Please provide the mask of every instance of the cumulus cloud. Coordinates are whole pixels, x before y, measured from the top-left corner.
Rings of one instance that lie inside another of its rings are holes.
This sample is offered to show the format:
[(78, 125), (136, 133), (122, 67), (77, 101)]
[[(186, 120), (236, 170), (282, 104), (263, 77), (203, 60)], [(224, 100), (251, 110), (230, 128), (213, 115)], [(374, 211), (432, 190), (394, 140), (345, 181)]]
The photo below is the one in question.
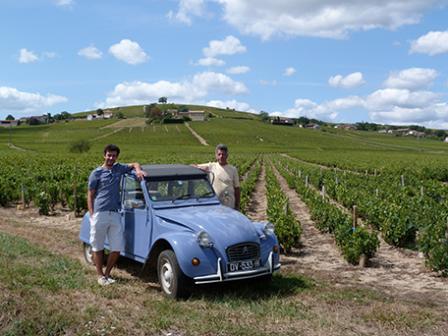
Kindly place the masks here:
[[(372, 122), (395, 124), (418, 124), (436, 128), (440, 128), (448, 124), (448, 102), (443, 101), (444, 94), (430, 91), (426, 89), (438, 75), (434, 69), (420, 68), (411, 68), (391, 73), (384, 83), (385, 87), (374, 91), (365, 96), (349, 96), (319, 103), (308, 99), (296, 99), (293, 107), (283, 112), (277, 112), (277, 114), (292, 117), (298, 117), (303, 116), (326, 120), (334, 120), (344, 111), (367, 111)], [(331, 85), (342, 85), (344, 79), (348, 79), (339, 75), (329, 79)]]
[(355, 96), (349, 96), (351, 97), (341, 98), (324, 102), (320, 104), (308, 99), (296, 99), (294, 103), (294, 107), (289, 109), (285, 112), (277, 112), (274, 114), (290, 117), (297, 117), (304, 116), (310, 118), (322, 119), (327, 120), (334, 120), (338, 115), (340, 111), (351, 109), (355, 108), (364, 107), (365, 103), (363, 99), (359, 97)]
[(420, 53), (427, 54), (431, 56), (444, 53), (448, 53), (448, 31), (432, 31), (422, 36), (416, 40), (412, 41), (410, 51), (412, 53)]
[(102, 52), (94, 46), (93, 45), (83, 48), (78, 51), (78, 55), (92, 60), (97, 59), (101, 59), (102, 57)]
[(221, 66), (225, 65), (225, 61), (212, 57), (207, 57), (198, 60), (197, 64), (203, 66)]
[(23, 114), (27, 113), (40, 112), (44, 109), (54, 105), (66, 102), (68, 98), (61, 96), (52, 94), (44, 95), (37, 93), (33, 93), (20, 91), (15, 88), (2, 86), (0, 89), (0, 112), (5, 113), (9, 113), (11, 112)]
[(169, 19), (188, 25), (192, 25), (192, 16), (202, 17), (205, 13), (205, 4), (204, 0), (179, 0), (179, 7), (177, 12), (170, 11), (167, 15)]
[(285, 69), (283, 75), (288, 77), (293, 75), (296, 71), (295, 68), (291, 67), (289, 67)]
[(313, 36), (329, 38), (344, 38), (352, 31), (369, 30), (378, 28), (395, 29), (401, 26), (419, 22), (423, 12), (435, 4), (438, 0), (390, 0), (368, 1), (339, 1), (327, 0), (303, 1), (285, 0), (281, 1), (263, 0), (218, 0), (224, 10), (224, 20), (244, 33), (258, 36), (264, 39), (269, 39), (275, 36)]
[(250, 67), (246, 66), (234, 66), (236, 67), (232, 67), (228, 69), (227, 68), (227, 73), (232, 74), (242, 74), (246, 73), (250, 71)]
[(109, 52), (115, 57), (120, 60), (132, 65), (143, 63), (149, 60), (149, 57), (140, 46), (137, 42), (132, 41), (128, 39), (123, 39), (117, 44), (113, 45), (109, 48)]
[(19, 63), (23, 63), (23, 64), (36, 62), (37, 60), (38, 62), (39, 58), (34, 52), (30, 51), (25, 48), (21, 48), (19, 53), (19, 57), (18, 59)]
[(230, 35), (223, 40), (213, 40), (209, 42), (209, 46), (203, 49), (204, 55), (208, 57), (214, 57), (220, 55), (233, 55), (238, 53), (242, 53), (246, 52), (246, 46), (242, 45), (239, 39), (235, 37)]
[(345, 76), (339, 75), (333, 76), (329, 78), (328, 82), (332, 87), (351, 88), (360, 86), (365, 83), (364, 79), (363, 78), (363, 74), (359, 72), (355, 72), (348, 75), (344, 77)]
[(247, 103), (243, 102), (239, 102), (235, 100), (224, 101), (218, 100), (212, 100), (207, 102), (206, 101), (205, 105), (224, 109), (228, 108), (230, 109), (234, 109), (238, 111), (254, 113), (259, 113)]
[(100, 106), (117, 106), (146, 104), (156, 100), (163, 95), (173, 100), (191, 102), (207, 96), (211, 94), (223, 94), (234, 95), (243, 94), (248, 91), (244, 84), (233, 80), (224, 74), (212, 72), (204, 72), (195, 75), (193, 78), (187, 81), (179, 82), (160, 81), (153, 83), (142, 82), (138, 81), (121, 83), (115, 86), (114, 90), (108, 95), (105, 102), (99, 104)]
[(386, 81), (384, 82), (384, 86), (390, 88), (401, 88), (413, 90), (425, 88), (429, 86), (434, 80), (437, 76), (437, 71), (433, 69), (425, 68), (410, 68), (398, 72), (394, 72), (390, 74)]

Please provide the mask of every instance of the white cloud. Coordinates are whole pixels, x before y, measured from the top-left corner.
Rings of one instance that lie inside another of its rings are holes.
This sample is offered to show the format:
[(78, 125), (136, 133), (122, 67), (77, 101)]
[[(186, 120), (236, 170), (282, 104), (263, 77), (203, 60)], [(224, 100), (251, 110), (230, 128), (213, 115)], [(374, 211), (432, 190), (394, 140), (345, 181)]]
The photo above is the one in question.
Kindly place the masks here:
[(123, 39), (117, 44), (113, 45), (109, 48), (109, 52), (115, 57), (120, 60), (132, 65), (143, 63), (149, 60), (149, 57), (140, 46), (137, 42), (132, 41), (128, 39)]
[(295, 68), (291, 67), (289, 67), (285, 69), (283, 74), (284, 76), (288, 76), (288, 77), (293, 75), (296, 71)]
[(236, 67), (232, 67), (228, 69), (227, 68), (227, 73), (232, 74), (242, 74), (246, 73), (250, 71), (250, 67), (246, 66), (234, 66)]
[(20, 48), (19, 60), (18, 58), (19, 63), (23, 63), (23, 64), (36, 62), (37, 60), (38, 62), (39, 58), (34, 52), (30, 51), (29, 52), (26, 48), (22, 48), (21, 50)]
[(52, 59), (57, 57), (57, 54), (54, 52), (49, 52), (47, 51), (43, 53), (42, 56), (44, 58)]
[(101, 59), (102, 57), (102, 52), (94, 46), (92, 45), (87, 47), (86, 47), (78, 51), (78, 55), (84, 57), (88, 59)]
[(387, 80), (384, 82), (384, 86), (388, 88), (401, 88), (413, 90), (425, 88), (431, 84), (437, 76), (437, 71), (433, 69), (425, 68), (409, 68), (399, 72), (395, 72), (391, 73)]
[(440, 95), (429, 91), (411, 91), (407, 89), (395, 89), (390, 88), (386, 89), (380, 89), (370, 94), (366, 99), (366, 105), (369, 110), (375, 110), (392, 109), (393, 107), (408, 108), (421, 108), (435, 104), (439, 99)]
[(23, 114), (36, 112), (43, 113), (47, 111), (42, 110), (54, 105), (66, 102), (67, 98), (62, 96), (50, 94), (46, 95), (46, 96), (39, 93), (32, 93), (20, 91), (15, 88), (2, 86), (4, 87), (0, 87), (0, 112), (5, 113), (11, 113), (11, 112)]
[(363, 74), (359, 72), (355, 72), (348, 75), (344, 77), (345, 76), (339, 75), (333, 76), (329, 78), (328, 82), (332, 87), (351, 88), (360, 86), (364, 84), (365, 82), (363, 78)]
[(246, 52), (246, 46), (242, 45), (239, 39), (235, 37), (230, 35), (223, 40), (213, 40), (209, 42), (209, 46), (203, 49), (204, 55), (208, 57), (214, 57), (220, 55), (231, 55), (239, 53), (243, 53)]
[(235, 100), (226, 101), (216, 100), (212, 100), (205, 103), (205, 105), (224, 109), (228, 108), (230, 109), (234, 109), (238, 111), (254, 113), (259, 113), (254, 109), (247, 103), (243, 102), (239, 102)]
[(363, 99), (359, 97), (355, 96), (349, 96), (351, 97), (341, 98), (319, 104), (308, 99), (296, 99), (293, 108), (289, 109), (285, 112), (277, 112), (276, 114), (282, 115), (290, 117), (297, 117), (304, 116), (310, 118), (312, 118), (328, 120), (328, 119), (333, 120), (337, 117), (339, 112), (345, 110), (356, 108), (363, 107), (365, 103)]
[(427, 54), (432, 56), (444, 53), (448, 53), (448, 31), (432, 31), (420, 37), (416, 40), (412, 41), (410, 51), (412, 53), (420, 53)]
[(73, 5), (74, 4), (74, 0), (56, 0), (54, 1), (56, 5), (63, 7), (69, 7)]
[(205, 58), (199, 59), (198, 64), (198, 65), (205, 66), (221, 66), (225, 65), (225, 61), (223, 61), (223, 60), (211, 57), (207, 57)]
[(177, 12), (170, 11), (167, 15), (169, 19), (183, 23), (187, 25), (191, 25), (192, 21), (191, 17), (193, 16), (202, 17), (205, 13), (205, 4), (204, 0), (179, 0), (179, 7)]
[(429, 8), (439, 0), (390, 0), (368, 1), (343, 1), (325, 0), (305, 1), (285, 0), (281, 1), (263, 0), (218, 0), (224, 10), (224, 19), (243, 33), (258, 36), (264, 39), (269, 39), (275, 36), (314, 36), (332, 38), (344, 38), (352, 31), (368, 30), (380, 28), (394, 29), (404, 25), (418, 23), (424, 10)]
[(126, 82), (116, 85), (114, 89), (108, 96), (104, 102), (99, 104), (100, 107), (122, 106), (129, 105), (146, 104), (155, 101), (162, 96), (166, 96), (172, 101), (179, 101), (192, 102), (198, 99), (203, 98), (211, 94), (226, 94), (233, 95), (246, 93), (247, 89), (243, 83), (234, 81), (229, 77), (223, 74), (212, 72), (204, 72), (195, 75), (191, 80), (180, 82), (159, 81), (154, 83), (149, 83), (137, 81), (135, 82)]

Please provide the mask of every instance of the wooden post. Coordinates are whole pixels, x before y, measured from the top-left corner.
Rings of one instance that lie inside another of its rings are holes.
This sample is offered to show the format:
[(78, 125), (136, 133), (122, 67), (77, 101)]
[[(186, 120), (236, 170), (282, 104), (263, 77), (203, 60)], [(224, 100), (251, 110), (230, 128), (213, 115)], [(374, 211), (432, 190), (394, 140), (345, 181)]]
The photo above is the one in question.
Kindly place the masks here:
[(335, 184), (338, 185), (339, 184), (339, 180), (337, 175), (335, 178)]
[(376, 197), (380, 196), (379, 195), (379, 190), (377, 187), (375, 190)]
[(353, 205), (353, 212), (352, 216), (353, 220), (352, 227), (354, 230), (357, 226), (357, 206), (355, 205)]
[(308, 175), (306, 175), (305, 178), (305, 186), (308, 187), (309, 181)]
[(401, 184), (403, 188), (405, 186), (404, 175), (401, 175)]
[(425, 196), (424, 195), (424, 188), (425, 187), (421, 186), (420, 191), (421, 197)]
[(374, 176), (378, 175), (377, 174), (377, 170), (375, 168), (374, 170)]
[(325, 196), (326, 192), (325, 189), (325, 185), (322, 185), (321, 196), (322, 194), (322, 199), (325, 200)]
[(298, 170), (298, 176), (300, 179), (302, 174), (301, 170)]
[(73, 196), (74, 216), (75, 218), (77, 215), (77, 187), (76, 180), (73, 185)]
[(23, 208), (24, 210), (25, 208), (25, 195), (24, 186), (25, 185), (21, 184), (21, 201)]

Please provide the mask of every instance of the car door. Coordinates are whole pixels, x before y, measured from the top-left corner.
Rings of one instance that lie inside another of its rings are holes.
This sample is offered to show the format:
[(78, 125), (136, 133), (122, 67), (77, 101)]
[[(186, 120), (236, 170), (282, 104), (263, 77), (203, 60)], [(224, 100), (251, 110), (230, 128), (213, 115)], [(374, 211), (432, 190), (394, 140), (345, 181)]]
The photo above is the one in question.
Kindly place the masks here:
[(149, 212), (149, 208), (147, 207), (143, 191), (139, 181), (132, 175), (126, 175), (124, 178), (122, 190), (122, 208), (123, 214), (122, 219), (124, 223), (124, 251), (127, 256), (140, 262), (144, 262), (149, 252), (151, 232), (151, 222)]

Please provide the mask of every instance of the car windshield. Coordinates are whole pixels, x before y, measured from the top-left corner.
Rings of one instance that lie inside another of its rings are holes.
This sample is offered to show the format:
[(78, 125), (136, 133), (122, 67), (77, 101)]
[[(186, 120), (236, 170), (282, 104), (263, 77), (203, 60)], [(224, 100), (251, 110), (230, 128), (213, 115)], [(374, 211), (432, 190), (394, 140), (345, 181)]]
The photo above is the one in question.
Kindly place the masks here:
[(163, 201), (171, 201), (192, 199), (207, 198), (213, 197), (215, 194), (209, 182), (205, 177), (201, 178), (186, 178), (178, 177), (180, 178), (152, 181), (146, 181), (147, 187), (151, 200), (156, 202)]

